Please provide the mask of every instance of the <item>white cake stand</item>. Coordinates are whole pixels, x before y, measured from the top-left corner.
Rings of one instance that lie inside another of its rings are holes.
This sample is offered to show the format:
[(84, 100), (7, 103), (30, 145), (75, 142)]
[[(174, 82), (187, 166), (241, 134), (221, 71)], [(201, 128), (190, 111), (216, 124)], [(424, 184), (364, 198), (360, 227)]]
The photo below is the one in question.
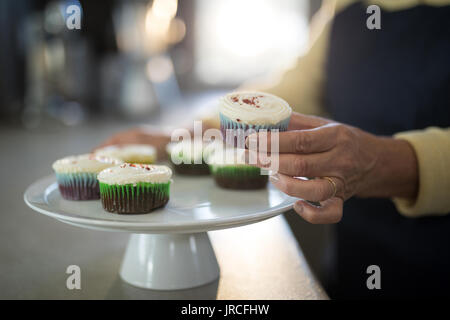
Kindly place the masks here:
[(236, 227), (258, 222), (275, 216), (292, 208), (295, 199), (284, 194), (269, 185), (267, 190), (249, 191), (226, 190), (218, 188), (211, 177), (201, 177), (188, 178), (175, 176), (171, 189), (170, 201), (166, 207), (145, 215), (122, 215), (112, 214), (104, 211), (99, 201), (67, 201), (61, 198), (54, 175), (39, 180), (30, 186), (25, 193), (24, 198), (27, 205), (36, 211), (65, 223), (85, 228), (106, 231), (128, 232), (132, 234), (127, 247), (121, 268), (120, 274), (123, 280), (137, 287), (158, 290), (171, 290), (191, 288), (209, 283), (217, 279), (219, 275), (219, 268), (207, 231)]

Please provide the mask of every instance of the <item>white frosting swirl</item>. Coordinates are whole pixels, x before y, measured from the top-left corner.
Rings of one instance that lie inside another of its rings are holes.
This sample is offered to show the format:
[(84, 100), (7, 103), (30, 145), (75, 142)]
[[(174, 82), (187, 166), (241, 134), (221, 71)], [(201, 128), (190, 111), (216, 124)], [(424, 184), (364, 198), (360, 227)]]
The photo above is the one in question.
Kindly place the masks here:
[(177, 159), (182, 159), (184, 163), (198, 163), (202, 162), (203, 158), (203, 154), (204, 148), (206, 144), (200, 139), (196, 140), (189, 140), (187, 141), (183, 140), (179, 142), (171, 142), (166, 146), (166, 150), (169, 155), (172, 159), (172, 160)]
[(245, 155), (246, 149), (230, 148), (223, 148), (225, 149), (219, 147), (209, 156), (207, 160), (208, 164), (215, 166), (247, 166), (245, 159)]
[(257, 92), (238, 92), (228, 94), (220, 99), (219, 112), (231, 120), (236, 121), (240, 123), (254, 125), (274, 125), (290, 117), (292, 110), (288, 103), (279, 97), (267, 93)]
[(109, 146), (96, 150), (95, 153), (99, 155), (120, 159), (126, 162), (138, 162), (136, 161), (152, 162), (156, 160), (156, 150), (153, 146), (140, 144), (128, 144), (126, 145), (115, 145)]
[(126, 163), (120, 166), (109, 168), (100, 172), (97, 178), (100, 182), (110, 185), (124, 185), (131, 184), (135, 185), (142, 182), (147, 183), (165, 183), (169, 182), (172, 176), (172, 172), (169, 167), (161, 165), (153, 165), (131, 164)]
[(57, 161), (53, 163), (53, 168), (56, 173), (98, 173), (103, 170), (110, 167), (116, 166), (123, 163), (121, 160), (113, 158), (92, 154), (83, 154), (85, 155), (69, 156), (64, 158)]

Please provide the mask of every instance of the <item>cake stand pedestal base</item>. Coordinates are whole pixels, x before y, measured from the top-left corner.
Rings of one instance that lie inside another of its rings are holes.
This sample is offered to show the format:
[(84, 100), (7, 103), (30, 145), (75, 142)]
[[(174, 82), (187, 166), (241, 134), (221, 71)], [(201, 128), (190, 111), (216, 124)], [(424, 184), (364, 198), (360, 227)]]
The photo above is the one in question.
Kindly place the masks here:
[(196, 287), (209, 283), (215, 280), (219, 277), (219, 268), (216, 257), (207, 233), (184, 234), (131, 234), (129, 242), (125, 254), (120, 273), (121, 278), (126, 282), (134, 286), (147, 289), (160, 290), (171, 290), (184, 289)]

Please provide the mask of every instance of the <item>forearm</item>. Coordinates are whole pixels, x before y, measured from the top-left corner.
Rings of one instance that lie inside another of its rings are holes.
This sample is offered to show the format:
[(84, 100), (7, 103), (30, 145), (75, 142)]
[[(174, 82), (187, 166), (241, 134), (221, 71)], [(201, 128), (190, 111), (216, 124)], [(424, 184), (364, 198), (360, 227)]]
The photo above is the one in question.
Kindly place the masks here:
[(362, 183), (360, 191), (356, 195), (362, 197), (387, 198), (398, 197), (412, 199), (416, 197), (419, 183), (417, 158), (414, 150), (408, 141), (393, 138), (372, 136), (376, 158), (376, 161), (374, 166)]

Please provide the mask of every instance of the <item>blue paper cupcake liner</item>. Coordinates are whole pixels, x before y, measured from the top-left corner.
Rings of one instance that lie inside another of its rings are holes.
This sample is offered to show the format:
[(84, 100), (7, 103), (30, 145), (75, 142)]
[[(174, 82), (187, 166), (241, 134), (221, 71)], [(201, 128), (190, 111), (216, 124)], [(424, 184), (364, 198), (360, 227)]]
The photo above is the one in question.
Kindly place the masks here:
[(100, 199), (100, 193), (99, 186), (96, 173), (56, 173), (56, 176), (60, 192), (63, 197), (68, 200), (93, 200)]
[[(262, 130), (272, 131), (277, 130), (280, 132), (287, 131), (290, 120), (290, 117), (287, 118), (280, 122), (276, 124), (256, 125), (247, 124), (238, 122), (230, 119), (222, 114), (220, 114), (220, 122), (222, 134), (225, 142), (229, 145), (240, 148), (245, 148), (245, 140), (247, 136), (253, 133), (258, 132)], [(230, 129), (233, 134), (231, 135), (227, 135), (227, 131), (229, 131)]]

